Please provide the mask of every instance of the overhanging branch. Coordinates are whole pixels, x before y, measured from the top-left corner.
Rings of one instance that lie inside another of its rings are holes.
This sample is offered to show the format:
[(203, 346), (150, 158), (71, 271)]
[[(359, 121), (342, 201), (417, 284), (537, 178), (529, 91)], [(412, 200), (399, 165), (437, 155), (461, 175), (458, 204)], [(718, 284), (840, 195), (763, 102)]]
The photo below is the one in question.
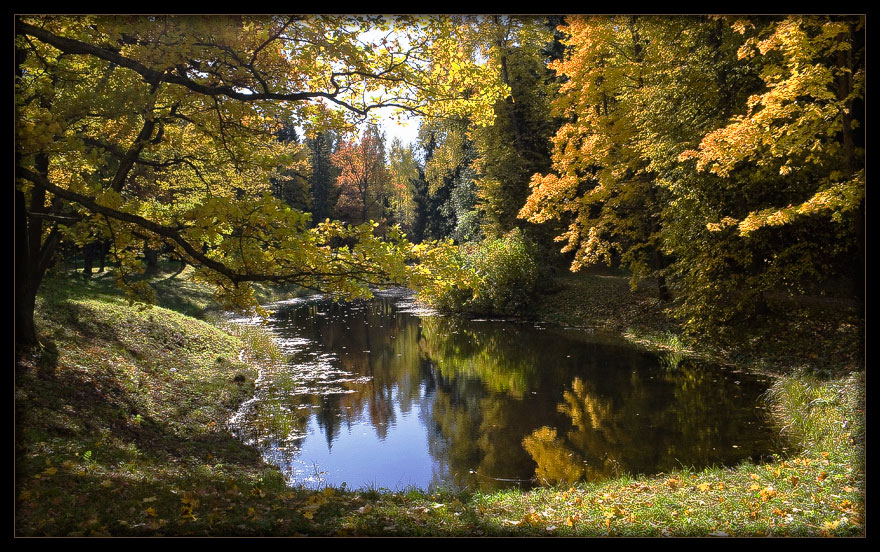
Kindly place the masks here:
[(284, 273), (257, 273), (239, 272), (205, 254), (183, 237), (178, 228), (164, 226), (137, 215), (117, 210), (97, 203), (94, 198), (85, 196), (56, 185), (44, 177), (24, 167), (17, 167), (17, 175), (43, 187), (46, 191), (63, 199), (80, 205), (99, 215), (122, 222), (133, 224), (166, 239), (180, 247), (192, 260), (222, 275), (236, 285), (245, 282), (295, 283), (307, 287), (315, 287), (310, 282), (329, 282), (345, 280), (352, 280), (370, 284), (382, 284), (390, 281), (387, 275), (381, 268), (374, 266), (356, 266), (349, 264), (352, 268), (333, 271), (304, 270), (294, 270)]
[[(381, 104), (368, 105), (360, 108), (338, 98), (340, 87), (330, 78), (336, 88), (333, 92), (310, 91), (306, 92), (274, 92), (267, 90), (263, 82), (264, 91), (250, 90), (243, 92), (230, 85), (209, 85), (194, 81), (184, 74), (168, 69), (158, 70), (123, 55), (116, 51), (78, 40), (57, 35), (45, 29), (17, 20), (15, 33), (33, 37), (66, 53), (92, 56), (134, 71), (149, 83), (156, 84), (163, 82), (183, 86), (195, 92), (211, 97), (223, 96), (243, 102), (278, 101), (299, 102), (317, 99), (324, 99), (365, 118), (370, 111), (387, 105)], [(386, 70), (379, 73), (357, 72), (362, 76), (370, 78), (387, 79)], [(417, 107), (396, 104), (396, 107), (417, 112)]]

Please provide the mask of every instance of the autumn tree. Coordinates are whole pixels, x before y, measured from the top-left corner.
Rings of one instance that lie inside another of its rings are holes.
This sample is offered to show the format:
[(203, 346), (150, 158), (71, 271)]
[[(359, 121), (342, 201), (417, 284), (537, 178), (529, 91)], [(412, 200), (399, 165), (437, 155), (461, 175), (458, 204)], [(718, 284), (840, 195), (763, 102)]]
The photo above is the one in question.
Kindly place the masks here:
[[(350, 228), (333, 222), (310, 229), (310, 217), (271, 197), (271, 179), (304, 148), (275, 138), (282, 122), (290, 122), (310, 133), (366, 120), (384, 106), (430, 116), (467, 114), (486, 125), (492, 118), (490, 107), (503, 88), (487, 70), (459, 50), (459, 25), (449, 17), (408, 18), (309, 16), (250, 17), (140, 16), (133, 17), (21, 16), (15, 22), (16, 189), (15, 193), (16, 343), (27, 346), (37, 342), (33, 318), (36, 291), (60, 244), (109, 240), (121, 283), (139, 298), (146, 292), (128, 278), (141, 265), (137, 257), (145, 242), (152, 248), (164, 246), (196, 269), (196, 277), (214, 285), (225, 305), (255, 306), (249, 281), (288, 282), (350, 296), (369, 294), (368, 283), (406, 279), (407, 243), (377, 240), (369, 226)], [(358, 245), (338, 250), (331, 247), (342, 236)], [(376, 40), (366, 43), (364, 31), (378, 31)]]
[(657, 276), (661, 298), (668, 299), (669, 295), (662, 269), (667, 265), (661, 247), (660, 190), (646, 159), (639, 151), (640, 100), (651, 72), (647, 58), (649, 45), (646, 29), (657, 22), (653, 18), (606, 17), (570, 18), (566, 27), (568, 52), (563, 60), (552, 62), (550, 66), (565, 80), (554, 103), (556, 114), (567, 119), (553, 138), (552, 171), (545, 175), (537, 174), (531, 180), (531, 192), (519, 216), (536, 223), (559, 219), (569, 226), (556, 240), (566, 242), (563, 252), (574, 252), (571, 270), (603, 262), (609, 264), (617, 258), (632, 271), (634, 280), (646, 276)]
[(388, 194), (394, 219), (407, 234), (411, 235), (415, 224), (417, 204), (416, 196), (417, 192), (416, 188), (419, 178), (419, 166), (415, 154), (414, 147), (410, 144), (405, 146), (399, 138), (393, 138), (388, 156)]
[[(814, 285), (834, 276), (855, 276), (857, 290), (863, 294), (865, 246), (864, 233), (864, 25), (858, 17), (795, 16), (770, 19), (737, 19), (726, 23), (740, 38), (737, 58), (760, 68), (761, 85), (737, 112), (700, 138), (697, 147), (682, 152), (678, 158), (717, 189), (737, 197), (724, 203), (705, 223), (704, 233), (731, 253), (723, 256), (699, 253), (682, 240), (680, 254), (683, 262), (702, 261), (702, 273), (683, 272), (684, 282), (692, 292), (681, 309), (687, 323), (700, 328), (699, 313), (707, 297), (723, 295), (728, 298), (724, 309), (715, 309), (710, 320), (726, 319), (764, 307), (764, 292), (775, 290), (803, 292), (817, 289)], [(680, 189), (678, 194), (687, 202), (693, 195)], [(725, 282), (737, 282), (734, 291)], [(848, 259), (860, 259), (862, 264), (851, 263)]]
[(555, 135), (552, 172), (532, 179), (532, 192), (521, 214), (532, 221), (563, 220), (570, 226), (559, 238), (576, 255), (572, 268), (619, 258), (636, 276), (658, 276), (662, 297), (665, 282), (676, 297), (675, 310), (687, 328), (705, 335), (763, 313), (767, 291), (803, 292), (827, 276), (839, 274), (855, 251), (863, 251), (864, 159), (857, 131), (864, 98), (864, 29), (857, 18), (813, 17), (604, 17), (568, 18), (565, 60), (550, 65), (566, 79), (554, 108), (569, 120)]
[(339, 196), (336, 209), (345, 221), (361, 223), (382, 218), (387, 197), (386, 188), (389, 178), (388, 169), (386, 163), (384, 134), (379, 131), (377, 127), (370, 125), (358, 139), (342, 140), (331, 158), (339, 173), (337, 181)]

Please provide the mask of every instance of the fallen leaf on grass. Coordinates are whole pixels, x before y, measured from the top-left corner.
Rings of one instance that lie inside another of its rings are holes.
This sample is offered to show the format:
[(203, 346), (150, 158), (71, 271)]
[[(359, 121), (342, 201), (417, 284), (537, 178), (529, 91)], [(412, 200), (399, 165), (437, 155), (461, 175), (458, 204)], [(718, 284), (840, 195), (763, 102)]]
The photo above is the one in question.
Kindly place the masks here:
[(531, 512), (524, 514), (523, 518), (517, 523), (517, 526), (529, 525), (533, 525), (540, 524), (544, 519), (538, 514)]
[(822, 526), (822, 530), (821, 534), (826, 535), (832, 530), (836, 529), (844, 520), (838, 520), (831, 522), (825, 521)]

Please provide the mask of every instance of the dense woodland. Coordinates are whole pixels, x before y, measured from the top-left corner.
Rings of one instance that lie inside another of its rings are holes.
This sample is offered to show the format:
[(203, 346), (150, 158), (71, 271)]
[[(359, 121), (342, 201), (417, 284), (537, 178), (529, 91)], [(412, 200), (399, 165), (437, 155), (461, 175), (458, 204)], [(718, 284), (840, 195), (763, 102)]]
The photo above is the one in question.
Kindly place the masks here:
[[(124, 277), (160, 255), (192, 264), (228, 306), (254, 306), (248, 281), (293, 283), (351, 297), (366, 294), (370, 284), (396, 282), (420, 288), (428, 301), (451, 309), (517, 313), (535, 297), (541, 271), (605, 264), (630, 270), (634, 282), (649, 278), (685, 328), (699, 335), (746, 322), (765, 311), (767, 293), (816, 293), (828, 282), (845, 282), (864, 293), (864, 19), (840, 16), (742, 17), (679, 16), (359, 18), (309, 17), (26, 17), (16, 19), (16, 326), (20, 343), (34, 342), (33, 298), (46, 271), (60, 255), (104, 256), (121, 268), (120, 283), (138, 300), (149, 300), (149, 292)], [(375, 123), (382, 107), (421, 117), (418, 138), (412, 145), (389, 140)]]

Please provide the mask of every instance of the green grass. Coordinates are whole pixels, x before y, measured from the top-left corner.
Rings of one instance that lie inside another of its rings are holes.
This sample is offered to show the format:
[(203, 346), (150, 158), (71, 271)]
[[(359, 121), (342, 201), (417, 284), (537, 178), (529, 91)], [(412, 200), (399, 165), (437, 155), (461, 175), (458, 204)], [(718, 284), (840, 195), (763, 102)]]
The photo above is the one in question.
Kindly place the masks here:
[[(33, 354), (18, 359), (16, 370), (16, 528), (20, 535), (140, 534), (212, 534), (212, 517), (240, 497), (245, 511), (260, 504), (258, 497), (265, 487), (287, 492), (282, 475), (262, 463), (258, 454), (231, 436), (225, 426), (231, 412), (252, 395), (260, 363), (279, 361), (281, 355), (272, 342), (256, 329), (228, 331), (167, 308), (131, 306), (105, 279), (84, 280), (61, 276), (47, 283), (39, 299), (37, 320), (43, 346)], [(183, 281), (177, 296), (178, 304), (194, 310), (208, 293)], [(204, 526), (184, 515), (194, 501), (209, 508)], [(224, 529), (234, 534), (254, 534), (255, 527)]]
[[(158, 300), (177, 309), (131, 307), (104, 276), (87, 282), (63, 274), (47, 283), (39, 300), (38, 324), (43, 347), (16, 360), (16, 536), (116, 535), (336, 535), (687, 536), (725, 535), (860, 536), (865, 534), (864, 373), (837, 371), (834, 377), (804, 368), (778, 378), (767, 398), (781, 430), (799, 446), (790, 456), (761, 465), (746, 463), (734, 468), (678, 471), (652, 476), (630, 476), (524, 492), (464, 493), (331, 489), (315, 492), (287, 488), (280, 471), (263, 463), (256, 452), (230, 435), (225, 426), (232, 411), (250, 396), (259, 368), (280, 360), (281, 354), (259, 329), (232, 330), (220, 328), (178, 311), (209, 318), (208, 291), (173, 277)], [(611, 324), (633, 328), (633, 336), (669, 354), (690, 354), (659, 314), (653, 317), (617, 317)], [(636, 293), (634, 303), (617, 308), (632, 315), (653, 307), (650, 292)], [(611, 286), (625, 298), (617, 280), (571, 283), (573, 290)], [(559, 296), (557, 302), (595, 313), (598, 306)]]

